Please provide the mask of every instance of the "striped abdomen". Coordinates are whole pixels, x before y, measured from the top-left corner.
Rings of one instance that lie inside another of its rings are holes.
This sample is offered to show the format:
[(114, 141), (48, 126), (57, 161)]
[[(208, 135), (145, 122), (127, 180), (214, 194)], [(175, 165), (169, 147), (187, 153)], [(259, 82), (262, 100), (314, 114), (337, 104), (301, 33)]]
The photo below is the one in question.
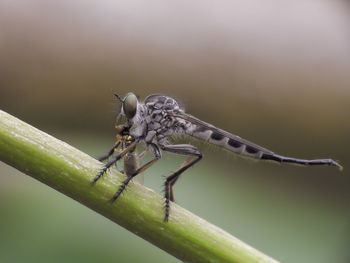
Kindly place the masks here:
[(185, 133), (192, 136), (203, 140), (216, 145), (221, 146), (227, 149), (232, 152), (254, 158), (265, 160), (269, 160), (279, 162), (293, 163), (297, 164), (306, 165), (326, 165), (338, 167), (339, 169), (343, 169), (341, 165), (331, 159), (315, 159), (309, 160), (287, 157), (276, 154), (271, 151), (260, 146), (250, 142), (235, 135), (215, 127), (190, 115), (185, 114), (176, 116), (185, 120), (189, 122), (190, 124), (186, 130), (185, 128)]
[(260, 159), (264, 154), (268, 154), (273, 155), (273, 152), (239, 137), (233, 134), (227, 132), (207, 123), (200, 120), (192, 116), (188, 115), (185, 115), (181, 117), (192, 124), (185, 131), (185, 133), (192, 136), (216, 145), (223, 147), (232, 152), (254, 158)]
[(209, 129), (206, 127), (196, 125), (196, 126), (191, 135), (195, 137), (216, 145), (223, 147), (232, 152), (243, 155), (258, 159), (262, 158), (263, 154), (272, 154), (274, 153), (264, 148), (252, 143), (232, 134), (228, 136), (224, 134), (227, 133), (218, 129)]

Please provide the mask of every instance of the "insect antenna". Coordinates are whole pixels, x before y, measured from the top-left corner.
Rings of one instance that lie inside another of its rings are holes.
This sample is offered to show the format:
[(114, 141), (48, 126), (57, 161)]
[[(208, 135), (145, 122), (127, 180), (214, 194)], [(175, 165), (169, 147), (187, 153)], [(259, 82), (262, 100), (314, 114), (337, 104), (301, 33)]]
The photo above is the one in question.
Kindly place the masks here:
[(114, 96), (122, 103), (125, 101), (116, 93), (114, 93)]

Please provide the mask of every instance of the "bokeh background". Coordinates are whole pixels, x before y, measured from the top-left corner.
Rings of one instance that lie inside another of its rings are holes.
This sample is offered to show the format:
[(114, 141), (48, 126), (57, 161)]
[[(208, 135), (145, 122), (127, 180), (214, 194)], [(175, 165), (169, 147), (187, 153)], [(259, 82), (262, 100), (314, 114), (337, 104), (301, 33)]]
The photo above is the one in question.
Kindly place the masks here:
[[(2, 109), (96, 157), (107, 151), (115, 139), (114, 120), (119, 106), (111, 93), (117, 92), (122, 96), (131, 90), (142, 98), (152, 93), (164, 93), (177, 97), (191, 114), (283, 155), (304, 158), (332, 157), (345, 167), (343, 173), (332, 167), (304, 167), (252, 161), (233, 156), (210, 147), (202, 147), (205, 158), (181, 178), (175, 188), (177, 200), (179, 204), (267, 254), (283, 262), (350, 262), (350, 175), (349, 144), (350, 122), (350, 6), (348, 1), (276, 1), (272, 0), (230, 1), (88, 1), (0, 0), (0, 105)], [(0, 262), (178, 262), (178, 260), (85, 207), (10, 167), (0, 163)], [(145, 185), (160, 192), (163, 178), (178, 166), (183, 159), (166, 153), (164, 159), (145, 173)]]

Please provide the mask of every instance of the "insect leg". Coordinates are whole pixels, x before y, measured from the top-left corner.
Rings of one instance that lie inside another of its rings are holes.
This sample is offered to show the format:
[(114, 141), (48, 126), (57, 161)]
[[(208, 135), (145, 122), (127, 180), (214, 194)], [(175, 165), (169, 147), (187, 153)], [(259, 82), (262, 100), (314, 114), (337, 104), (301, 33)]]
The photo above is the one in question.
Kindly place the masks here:
[[(174, 194), (173, 190), (173, 186), (180, 177), (180, 175), (174, 178), (174, 179), (170, 181), (170, 201), (175, 202)], [(182, 165), (179, 169), (185, 166), (194, 160), (194, 158), (195, 158), (197, 157), (190, 156)]]
[(155, 144), (152, 143), (148, 145), (155, 156), (156, 157), (139, 168), (132, 174), (128, 176), (127, 177), (123, 182), (122, 184), (116, 193), (111, 199), (112, 202), (116, 200), (125, 189), (128, 184), (131, 180), (131, 179), (144, 171), (150, 167), (158, 160), (161, 158), (161, 153), (159, 147)]
[(183, 144), (176, 145), (162, 145), (161, 148), (162, 150), (178, 154), (191, 156), (184, 165), (183, 165), (176, 171), (167, 177), (165, 183), (165, 216), (164, 221), (167, 222), (169, 217), (170, 211), (170, 200), (174, 200), (174, 196), (172, 187), (183, 172), (192, 166), (199, 161), (202, 157), (201, 152), (195, 147), (191, 145)]
[(120, 144), (121, 142), (119, 141), (117, 142), (116, 142), (114, 146), (112, 146), (114, 147), (110, 149), (109, 152), (108, 152), (104, 155), (102, 157), (98, 158), (99, 161), (103, 161), (107, 159), (112, 155), (113, 155), (113, 154), (115, 150)]
[(108, 169), (120, 159), (126, 154), (133, 149), (134, 146), (136, 145), (137, 141), (135, 141), (127, 147), (116, 156), (104, 166), (101, 170), (96, 176), (91, 183), (93, 184), (98, 181), (98, 180), (107, 170)]
[(142, 152), (138, 155), (138, 158), (141, 159), (145, 156), (146, 152), (146, 150)]

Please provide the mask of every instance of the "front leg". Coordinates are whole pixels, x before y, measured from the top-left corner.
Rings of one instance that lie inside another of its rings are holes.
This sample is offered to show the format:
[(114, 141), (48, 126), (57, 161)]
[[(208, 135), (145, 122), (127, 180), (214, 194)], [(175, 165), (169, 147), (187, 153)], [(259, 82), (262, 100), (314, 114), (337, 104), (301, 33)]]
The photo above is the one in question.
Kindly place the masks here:
[(96, 183), (103, 174), (114, 164), (119, 160), (126, 154), (134, 148), (137, 142), (136, 141), (132, 143), (122, 151), (113, 159), (106, 164), (96, 176), (92, 181), (91, 184), (92, 184)]
[(119, 141), (117, 142), (116, 142), (114, 146), (103, 156), (97, 159), (102, 162), (103, 161), (107, 159), (112, 155), (113, 155), (113, 154), (115, 150), (120, 144), (121, 142)]

